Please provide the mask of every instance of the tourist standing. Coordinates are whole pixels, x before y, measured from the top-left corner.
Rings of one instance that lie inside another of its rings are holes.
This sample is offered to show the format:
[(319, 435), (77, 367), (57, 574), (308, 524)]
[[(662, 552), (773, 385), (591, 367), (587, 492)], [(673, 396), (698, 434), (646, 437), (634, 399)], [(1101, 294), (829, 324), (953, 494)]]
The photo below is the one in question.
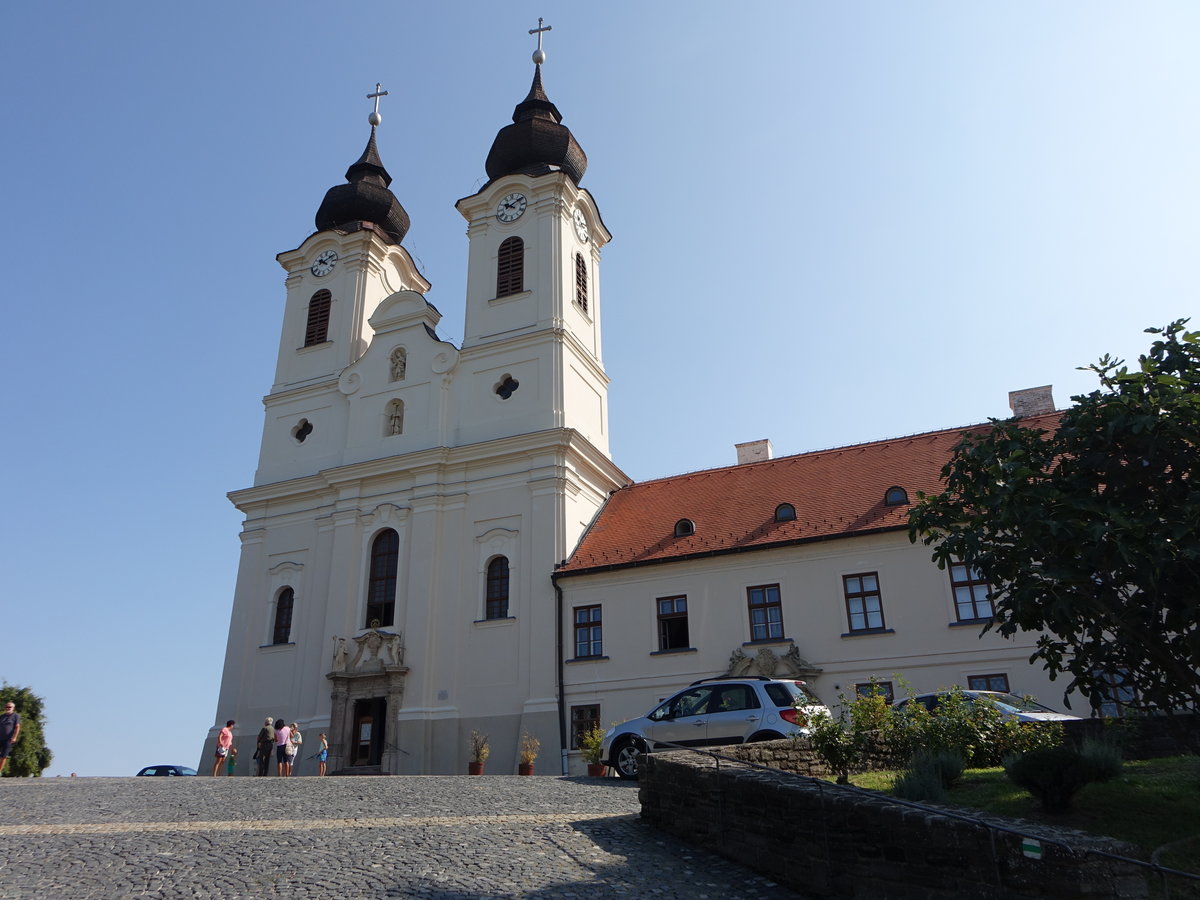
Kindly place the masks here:
[(291, 733), (289, 740), (290, 744), (289, 763), (289, 775), (291, 774), (295, 761), (301, 759), (301, 750), (303, 739), (297, 723), (294, 722), (289, 725)]
[(212, 774), (215, 777), (220, 775), (222, 766), (225, 762), (231, 748), (233, 740), (232, 728), (235, 724), (235, 720), (228, 720), (224, 728), (219, 732), (215, 751), (215, 759)]
[(290, 729), (281, 717), (274, 722), (274, 736), (278, 776), (286, 776), (290, 774), (290, 769), (287, 756), (287, 750), (290, 745)]
[(319, 763), (318, 766), (319, 769), (318, 776), (325, 776), (326, 774), (328, 751), (328, 746), (327, 735), (321, 732), (319, 736), (320, 742), (320, 750), (318, 756)]
[(4, 713), (0, 717), (0, 773), (4, 769), (13, 747), (19, 736), (21, 726), (20, 717), (17, 712), (13, 701), (8, 701), (5, 705)]
[(255, 760), (257, 764), (256, 774), (261, 777), (268, 775), (269, 763), (274, 751), (274, 735), (273, 720), (268, 716), (258, 734), (256, 742), (256, 751)]

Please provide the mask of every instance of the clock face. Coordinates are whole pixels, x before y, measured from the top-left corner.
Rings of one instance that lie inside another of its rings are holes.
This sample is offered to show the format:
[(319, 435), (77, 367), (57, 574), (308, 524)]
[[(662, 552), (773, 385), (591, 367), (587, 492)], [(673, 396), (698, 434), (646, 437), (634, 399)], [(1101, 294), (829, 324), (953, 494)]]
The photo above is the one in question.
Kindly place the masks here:
[(579, 240), (584, 243), (587, 243), (589, 239), (589, 232), (586, 220), (581, 210), (576, 208), (573, 215), (575, 230)]
[(513, 192), (505, 196), (497, 206), (496, 215), (497, 219), (502, 222), (512, 222), (519, 218), (525, 210), (527, 205), (527, 198), (519, 192)]
[(338, 259), (338, 255), (335, 250), (330, 249), (322, 252), (316, 259), (314, 263), (311, 267), (311, 272), (318, 277), (326, 275), (333, 270)]

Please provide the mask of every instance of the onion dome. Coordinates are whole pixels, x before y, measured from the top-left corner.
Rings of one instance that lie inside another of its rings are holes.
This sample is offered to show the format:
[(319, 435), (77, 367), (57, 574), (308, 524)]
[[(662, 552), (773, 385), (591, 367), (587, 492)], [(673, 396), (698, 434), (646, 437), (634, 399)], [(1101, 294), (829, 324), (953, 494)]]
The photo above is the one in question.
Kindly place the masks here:
[(380, 159), (376, 144), (376, 122), (372, 122), (370, 139), (362, 155), (346, 172), (347, 184), (334, 186), (327, 192), (316, 214), (315, 223), (318, 231), (333, 230), (357, 230), (361, 223), (371, 223), (381, 229), (396, 243), (400, 243), (410, 227), (410, 218), (389, 187), (392, 180)]
[(498, 132), (485, 163), (486, 172), (491, 181), (509, 174), (523, 173), (535, 175), (560, 170), (568, 174), (578, 186), (587, 168), (586, 155), (568, 128), (561, 124), (562, 117), (557, 108), (548, 98), (542, 86), (540, 64), (536, 64), (532, 87), (527, 97), (515, 107), (512, 124), (504, 127)]

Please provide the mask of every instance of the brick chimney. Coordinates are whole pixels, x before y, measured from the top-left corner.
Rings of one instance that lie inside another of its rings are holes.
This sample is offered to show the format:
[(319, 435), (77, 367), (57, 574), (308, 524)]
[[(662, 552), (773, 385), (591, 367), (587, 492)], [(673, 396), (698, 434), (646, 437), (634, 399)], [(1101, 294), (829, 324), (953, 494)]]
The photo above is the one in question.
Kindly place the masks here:
[(769, 438), (755, 441), (735, 444), (738, 465), (773, 459), (773, 448)]
[(1014, 416), (1021, 417), (1038, 415), (1055, 412), (1055, 407), (1052, 394), (1052, 385), (1047, 385), (1027, 389), (1009, 392), (1009, 404)]

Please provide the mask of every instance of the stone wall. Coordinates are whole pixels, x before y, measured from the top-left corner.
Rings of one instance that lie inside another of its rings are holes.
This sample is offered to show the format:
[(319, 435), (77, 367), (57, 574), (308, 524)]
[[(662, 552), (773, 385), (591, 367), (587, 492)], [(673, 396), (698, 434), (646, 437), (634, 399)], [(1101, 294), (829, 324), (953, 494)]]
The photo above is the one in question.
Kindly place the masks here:
[[(642, 756), (639, 780), (643, 819), (660, 829), (746, 865), (810, 897), (915, 900), (1058, 898), (1148, 897), (1144, 878), (1138, 868), (1078, 851), (1092, 849), (1133, 856), (1130, 845), (1074, 832), (1063, 834), (1032, 825), (1027, 835), (1014, 835), (952, 817), (939, 807), (900, 803), (876, 793), (776, 771), (764, 771), (685, 751)], [(741, 748), (741, 752), (765, 763), (811, 765), (788, 740)], [(1041, 839), (1042, 859), (1032, 859), (1023, 854), (1022, 837)], [(982, 820), (1013, 829), (1019, 823), (981, 816)], [(1069, 849), (1049, 841), (1069, 843)]]

